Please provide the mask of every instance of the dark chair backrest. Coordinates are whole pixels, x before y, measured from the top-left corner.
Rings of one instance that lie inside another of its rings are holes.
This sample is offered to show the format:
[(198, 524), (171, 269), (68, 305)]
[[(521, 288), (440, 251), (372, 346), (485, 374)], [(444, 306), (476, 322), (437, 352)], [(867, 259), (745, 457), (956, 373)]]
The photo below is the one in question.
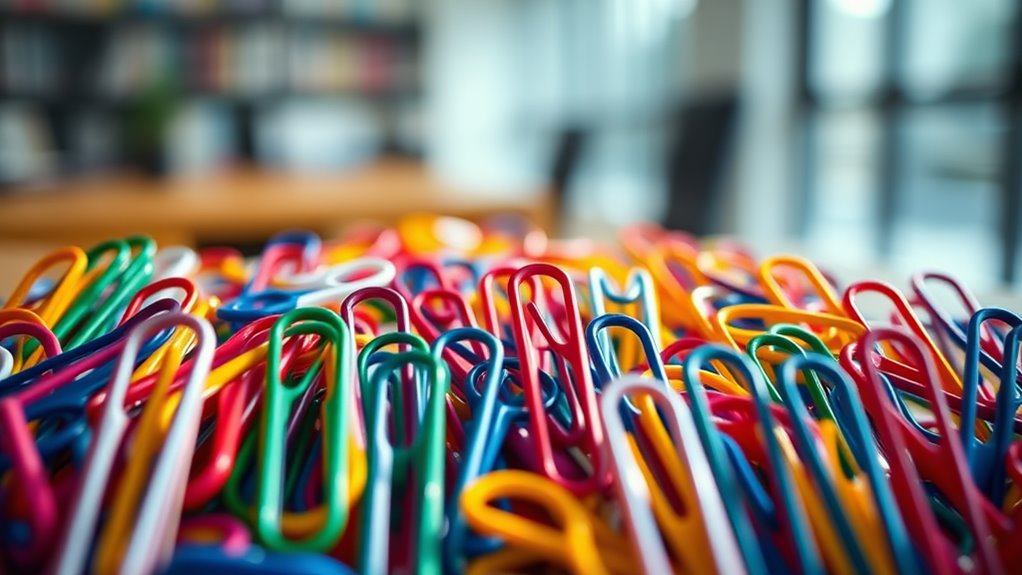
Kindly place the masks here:
[(663, 222), (666, 228), (683, 230), (699, 235), (718, 232), (720, 228), (720, 212), (723, 199), (725, 178), (730, 162), (738, 108), (737, 98), (733, 93), (698, 97), (687, 100), (671, 122), (672, 133), (668, 142), (666, 166), (669, 195), (668, 209)]

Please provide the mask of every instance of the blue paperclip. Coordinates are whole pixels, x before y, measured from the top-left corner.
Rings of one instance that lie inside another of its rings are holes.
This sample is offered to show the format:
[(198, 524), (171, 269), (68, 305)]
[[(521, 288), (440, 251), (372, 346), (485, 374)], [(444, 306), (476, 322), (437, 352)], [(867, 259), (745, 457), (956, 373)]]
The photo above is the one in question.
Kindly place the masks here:
[(251, 546), (240, 554), (231, 553), (215, 545), (189, 545), (178, 545), (175, 550), (170, 562), (161, 575), (194, 575), (204, 573), (228, 573), (242, 575), (355, 575), (355, 571), (332, 557), (315, 553), (282, 553), (270, 552), (256, 546)]
[[(712, 467), (722, 490), (726, 493), (736, 493), (736, 484), (733, 467), (727, 456), (721, 434), (714, 424), (705, 389), (699, 375), (705, 365), (715, 361), (725, 363), (745, 381), (755, 401), (759, 422), (762, 428), (768, 456), (782, 504), (789, 519), (789, 526), (802, 573), (824, 573), (823, 564), (813, 544), (804, 512), (795, 500), (793, 481), (781, 455), (774, 433), (774, 420), (769, 408), (768, 392), (760, 374), (749, 358), (731, 349), (718, 345), (705, 345), (692, 351), (684, 361), (684, 378), (694, 418)], [(737, 498), (727, 497), (723, 500), (750, 573), (766, 573), (770, 571), (754, 529)]]
[[(999, 308), (983, 308), (974, 313), (969, 322), (963, 381), (961, 422), (960, 429), (963, 451), (977, 485), (996, 506), (1002, 505), (1005, 493), (1004, 473), (1005, 457), (1013, 438), (1015, 415), (1022, 402), (1016, 381), (1019, 375), (1017, 368), (1017, 359), (1022, 331), (1022, 318), (1012, 312)], [(976, 405), (977, 395), (981, 377), (979, 367), (983, 353), (979, 341), (985, 321), (1000, 321), (1011, 327), (1004, 342), (1004, 361), (996, 367), (1001, 382), (997, 390), (995, 417), (991, 437), (982, 443), (975, 437)]]
[(831, 384), (835, 394), (843, 398), (850, 414), (842, 430), (846, 437), (854, 437), (858, 453), (853, 448), (853, 454), (860, 469), (866, 474), (877, 510), (882, 520), (891, 552), (899, 573), (916, 573), (924, 569), (917, 556), (884, 471), (880, 465), (880, 457), (872, 437), (872, 430), (855, 386), (833, 358), (814, 353), (793, 356), (782, 364), (778, 373), (777, 382), (788, 398), (788, 407), (792, 412), (791, 423), (802, 451), (803, 461), (807, 461), (816, 479), (816, 485), (824, 491), (824, 497), (828, 510), (857, 569), (869, 572), (864, 553), (858, 545), (847, 516), (840, 511), (840, 504), (816, 451), (806, 423), (810, 418), (806, 405), (791, 393), (797, 385), (798, 374), (811, 371)]
[[(604, 314), (592, 320), (586, 328), (585, 336), (594, 375), (594, 385), (598, 389), (621, 377), (621, 371), (612, 342), (607, 330), (612, 327), (622, 328), (632, 333), (639, 341), (653, 378), (667, 386), (669, 380), (656, 340), (646, 325), (635, 318), (621, 314)], [(636, 414), (641, 412), (628, 397), (624, 397), (622, 408)], [(622, 417), (627, 429), (631, 430), (632, 417)]]
[[(502, 347), (497, 339), (490, 333), (478, 328), (458, 328), (442, 334), (431, 346), (431, 354), (440, 360), (445, 348), (455, 346), (457, 342), (472, 341), (483, 343), (488, 351), (488, 358), (476, 362), (465, 383), (465, 390), (472, 412), (473, 419), (467, 426), (467, 439), (456, 481), (447, 503), (446, 514), (448, 531), (443, 542), (445, 568), (450, 572), (464, 571), (465, 561), (465, 539), (469, 531), (460, 511), (460, 495), (465, 486), (482, 473), (489, 444), (501, 442), (502, 436), (495, 442), (490, 440), (494, 427), (498, 389), (502, 382), (504, 357)], [(479, 395), (475, 383), (479, 377), (483, 378), (483, 396)], [(463, 354), (470, 354), (467, 349), (459, 346), (458, 351)]]

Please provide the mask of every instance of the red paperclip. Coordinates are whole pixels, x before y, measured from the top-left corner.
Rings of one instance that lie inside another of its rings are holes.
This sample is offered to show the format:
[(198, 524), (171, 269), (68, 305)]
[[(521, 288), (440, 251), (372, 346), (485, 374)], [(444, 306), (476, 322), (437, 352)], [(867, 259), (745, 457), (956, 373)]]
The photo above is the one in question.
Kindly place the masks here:
[[(892, 470), (891, 476), (892, 487), (900, 503), (907, 525), (934, 573), (954, 573), (958, 564), (956, 554), (949, 541), (942, 534), (922, 487), (922, 479), (932, 481), (948, 499), (971, 529), (976, 548), (975, 560), (985, 573), (1002, 573), (1003, 569), (994, 544), (989, 516), (998, 513), (979, 491), (973, 480), (965, 458), (958, 431), (953, 424), (928, 344), (915, 335), (898, 328), (875, 328), (864, 335), (856, 344), (848, 346), (841, 354), (841, 364), (858, 382), (862, 399), (874, 422), (874, 427)], [(940, 436), (940, 444), (932, 443), (905, 420), (888, 397), (881, 371), (871, 357), (877, 345), (892, 342), (920, 373), (926, 382), (924, 399), (928, 401), (935, 416), (934, 423)]]
[[(508, 287), (512, 324), (529, 415), (529, 433), (539, 457), (540, 471), (547, 477), (563, 485), (576, 494), (594, 493), (608, 487), (612, 479), (609, 466), (605, 464), (604, 436), (583, 335), (580, 313), (571, 279), (563, 269), (547, 263), (535, 263), (523, 267), (511, 276)], [(561, 381), (561, 386), (572, 413), (572, 422), (568, 429), (551, 420), (545, 410), (540, 380), (540, 346), (534, 338), (530, 324), (543, 335), (545, 349), (553, 352)], [(562, 322), (564, 339), (555, 335), (534, 301), (525, 302), (521, 289), (528, 280), (541, 277), (550, 278), (560, 285), (565, 307)], [(591, 466), (588, 476), (582, 479), (569, 478), (560, 467), (554, 457), (555, 442), (562, 447), (579, 447)]]

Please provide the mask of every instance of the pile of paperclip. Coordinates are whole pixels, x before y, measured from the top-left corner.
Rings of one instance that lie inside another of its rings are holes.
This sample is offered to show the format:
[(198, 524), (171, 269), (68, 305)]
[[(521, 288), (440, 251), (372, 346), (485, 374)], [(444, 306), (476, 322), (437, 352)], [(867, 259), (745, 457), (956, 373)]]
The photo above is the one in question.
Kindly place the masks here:
[[(393, 228), (361, 228), (332, 243), (304, 231), (280, 234), (251, 262), (229, 249), (160, 248), (144, 236), (56, 250), (28, 271), (0, 313), (0, 543), (6, 572), (83, 573), (549, 573), (1002, 573), (1022, 566), (1022, 454), (1018, 357), (1022, 317), (1001, 308), (982, 308), (962, 284), (937, 272), (912, 276), (908, 294), (874, 280), (843, 287), (798, 256), (757, 259), (734, 241), (703, 242), (647, 225), (625, 229), (617, 246), (553, 241), (518, 219), (499, 219), (484, 225), (420, 214)], [(868, 323), (860, 304), (865, 299), (883, 310)]]

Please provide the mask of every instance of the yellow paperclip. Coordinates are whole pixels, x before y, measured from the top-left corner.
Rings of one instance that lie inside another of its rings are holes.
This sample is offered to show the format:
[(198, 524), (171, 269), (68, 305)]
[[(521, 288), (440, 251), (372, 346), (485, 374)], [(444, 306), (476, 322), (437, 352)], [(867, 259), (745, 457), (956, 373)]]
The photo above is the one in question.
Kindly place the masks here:
[(736, 349), (742, 350), (751, 339), (763, 333), (764, 330), (739, 328), (731, 324), (738, 319), (760, 319), (768, 326), (783, 323), (797, 324), (809, 324), (815, 327), (835, 328), (833, 336), (822, 341), (836, 356), (846, 344), (858, 339), (867, 330), (864, 326), (848, 318), (825, 313), (792, 309), (770, 304), (738, 304), (720, 309), (715, 317), (718, 332), (724, 335), (727, 343)]
[[(830, 472), (835, 481), (836, 490), (843, 506), (847, 511), (859, 540), (865, 548), (871, 569), (875, 573), (886, 575), (897, 573), (890, 550), (884, 535), (885, 531), (875, 506), (873, 494), (868, 482), (863, 479), (860, 468), (848, 449), (837, 423), (831, 420), (819, 420), (818, 425), (822, 440), (826, 448), (826, 460), (830, 466)], [(842, 461), (849, 468), (850, 474), (846, 473), (842, 465)]]
[[(633, 572), (635, 563), (629, 548), (624, 544), (624, 540), (590, 512), (566, 489), (555, 482), (536, 474), (518, 470), (502, 470), (483, 476), (465, 490), (460, 503), (467, 522), (478, 534), (504, 539), (509, 546), (562, 566), (577, 574), (594, 575)], [(535, 504), (548, 512), (561, 529), (491, 506), (489, 503), (502, 498), (510, 498)]]

